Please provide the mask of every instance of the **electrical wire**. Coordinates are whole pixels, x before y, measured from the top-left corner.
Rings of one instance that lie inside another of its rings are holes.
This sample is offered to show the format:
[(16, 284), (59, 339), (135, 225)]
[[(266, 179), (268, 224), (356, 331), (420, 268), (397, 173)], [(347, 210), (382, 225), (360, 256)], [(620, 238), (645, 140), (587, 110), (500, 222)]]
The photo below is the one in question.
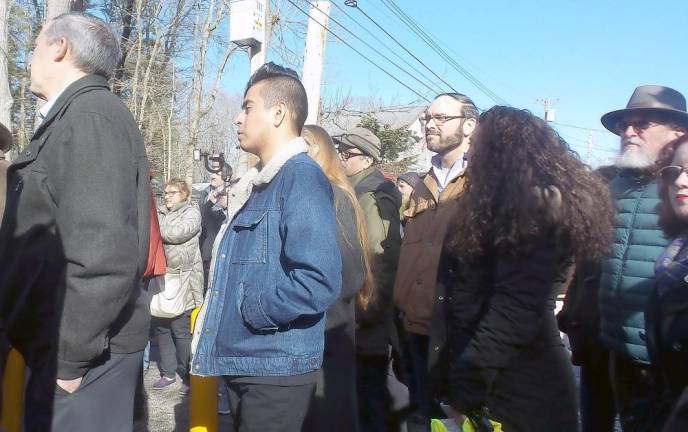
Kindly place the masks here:
[[(361, 42), (370, 49), (379, 55), (387, 61), (412, 78), (431, 92), (436, 92), (437, 90), (431, 87), (426, 83), (422, 81), (417, 77), (402, 67), (370, 44), (354, 33), (334, 18), (330, 16), (330, 20), (331, 20), (336, 24), (355, 38)], [(309, 0), (302, 0), (308, 3), (312, 7), (316, 9), (324, 15), (327, 15), (323, 10)]]
[[(504, 105), (510, 105), (506, 101), (490, 89), (455, 60), (436, 42), (422, 28), (418, 23), (395, 4), (393, 0), (380, 0), (384, 5), (415, 34), (443, 59), (477, 88), (496, 103)], [(366, 15), (359, 7), (356, 7)]]
[(389, 9), (399, 18), (418, 36), (439, 55), (452, 66), (461, 74), (496, 103), (508, 105), (508, 103), (485, 85), (455, 60), (411, 17), (407, 14), (392, 0), (381, 0), (385, 5)]
[(396, 38), (392, 35), (359, 7), (357, 4), (351, 7), (353, 7), (361, 12), (364, 16), (389, 37), (406, 52), (410, 55), (419, 63), (432, 74), (446, 85), (454, 92), (458, 93), (458, 91), (434, 71), (430, 68), (406, 47)]
[(559, 126), (577, 129), (589, 131), (593, 132), (597, 132), (610, 133), (609, 131), (600, 129), (588, 128), (585, 127), (568, 124), (561, 123), (557, 122), (551, 122), (554, 124)]
[[(396, 50), (394, 50), (371, 31), (357, 20), (342, 7), (338, 5), (336, 1), (331, 3), (341, 12), (359, 27), (372, 37), (374, 40), (390, 52), (397, 58), (410, 68), (417, 74), (435, 85), (436, 85), (434, 81), (430, 79), (422, 72), (410, 62), (399, 54)], [(439, 93), (443, 93), (445, 91), (439, 86), (434, 90)]]
[(298, 10), (307, 16), (336, 38), (347, 46), (367, 61), (407, 89), (429, 103), (431, 102), (428, 98), (419, 93), (369, 58), (360, 51), (347, 42), (336, 33), (311, 16), (308, 12), (304, 10), (291, 0), (286, 0)]

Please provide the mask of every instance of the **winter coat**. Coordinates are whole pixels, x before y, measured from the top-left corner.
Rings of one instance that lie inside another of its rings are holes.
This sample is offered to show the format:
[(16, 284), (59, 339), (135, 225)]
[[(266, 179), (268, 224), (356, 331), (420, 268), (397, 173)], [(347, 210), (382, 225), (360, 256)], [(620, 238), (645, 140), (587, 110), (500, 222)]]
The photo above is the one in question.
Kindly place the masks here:
[(506, 256), (492, 253), (469, 265), (445, 252), (441, 268), (440, 280), (447, 288), (447, 319), (448, 401), (453, 408), (462, 413), (480, 412), (486, 406), (492, 418), (502, 423), (505, 431), (524, 432), (577, 431), (576, 392), (573, 371), (558, 331), (554, 314), (555, 294), (567, 279), (570, 259), (549, 239), (544, 239), (533, 246), (532, 251), (515, 256)]
[[(358, 415), (356, 391), (355, 348), (355, 309), (356, 297), (364, 281), (365, 271), (363, 260), (363, 252), (359, 241), (354, 208), (346, 193), (333, 185), (334, 198), (337, 223), (337, 241), (342, 257), (342, 290), (338, 299), (328, 310), (326, 314), (325, 340), (323, 362), (318, 374), (316, 389), (303, 429), (306, 432), (317, 432), (325, 430), (332, 432), (356, 432), (358, 428)], [(333, 424), (333, 417), (338, 420)]]
[(657, 184), (650, 175), (631, 170), (622, 170), (610, 183), (611, 194), (617, 205), (618, 210), (615, 235), (611, 256), (603, 261), (599, 293), (599, 304), (601, 339), (611, 350), (632, 360), (645, 364), (649, 362), (646, 346), (644, 312), (654, 285), (654, 262), (667, 245), (667, 240), (658, 226), (656, 208), (659, 202)]
[(202, 260), (205, 264), (211, 262), (213, 244), (223, 222), (226, 216), (224, 210), (219, 203), (213, 203), (207, 199), (212, 190), (209, 186), (199, 201), (199, 206), (201, 214), (201, 233), (199, 241), (200, 245)]
[(22, 351), (28, 363), (46, 361), (45, 355), (52, 352), (57, 358), (57, 378), (68, 379), (81, 377), (109, 352), (128, 353), (143, 350), (148, 339), (149, 315), (149, 297), (141, 288), (140, 279), (147, 262), (150, 218), (150, 200), (149, 167), (141, 134), (130, 112), (121, 100), (110, 92), (107, 80), (100, 76), (87, 75), (68, 86), (60, 95), (33, 136), (31, 142), (9, 168), (7, 201), (0, 237), (0, 318), (9, 327), (15, 344)]
[[(685, 389), (688, 388), (688, 247), (684, 246), (657, 278), (653, 291), (648, 301), (645, 316), (648, 352), (650, 357), (656, 392), (652, 406), (647, 409), (654, 413), (653, 424), (664, 422), (676, 405)], [(688, 427), (688, 422), (682, 423)]]
[(10, 164), (7, 160), (0, 160), (0, 227), (2, 224), (2, 216), (4, 212), (6, 195), (7, 177), (7, 170)]
[(188, 202), (175, 204), (169, 211), (165, 205), (158, 206), (158, 216), (160, 227), (160, 231), (167, 261), (168, 272), (191, 271), (190, 278), (184, 279), (187, 284), (181, 288), (186, 292), (186, 306), (185, 311), (201, 306), (203, 302), (204, 280), (203, 267), (199, 245), (201, 222), (201, 214), (196, 206)]
[[(609, 350), (602, 342), (600, 338), (599, 294), (601, 271), (601, 260), (589, 261), (590, 260), (574, 264), (575, 270), (572, 281), (567, 290), (562, 309), (557, 317), (560, 330), (567, 334), (572, 352), (571, 360), (574, 365), (606, 368), (609, 360)], [(618, 174), (618, 168), (611, 166), (605, 166), (596, 171), (609, 182)]]
[(376, 286), (376, 299), (366, 310), (356, 307), (356, 346), (358, 355), (387, 355), (393, 332), (392, 327), (392, 294), (401, 241), (399, 214), (401, 202), (401, 194), (393, 183), (385, 179), (382, 173), (373, 166), (349, 178), (354, 188), (365, 217), (372, 263), (372, 268)]
[[(439, 309), (443, 308), (444, 296), (438, 291), (437, 275), (443, 244), (448, 227), (456, 210), (456, 200), (464, 188), (465, 176), (461, 175), (451, 181), (440, 195), (437, 182), (432, 169), (411, 194), (409, 208), (405, 213), (407, 220), (404, 231), (394, 289), (394, 301), (401, 314), (404, 329), (409, 332), (428, 336), (434, 317), (435, 303), (439, 301)], [(444, 326), (443, 322), (438, 325)]]
[(226, 221), (216, 239), (210, 280), (204, 304), (198, 316), (192, 343), (192, 373), (203, 376), (225, 375), (251, 377), (296, 376), (317, 370), (321, 366), (324, 341), (325, 312), (338, 297), (341, 289), (342, 261), (337, 242), (332, 188), (320, 167), (305, 153), (309, 148), (302, 138), (295, 138), (281, 148), (259, 172), (255, 167), (248, 171), (229, 193)]
[(572, 354), (571, 360), (573, 364), (583, 366), (600, 364), (607, 361), (609, 350), (600, 340), (600, 322), (598, 306), (601, 266), (599, 262), (583, 262), (576, 266), (574, 278), (567, 291), (562, 310), (557, 316), (558, 324), (561, 331), (567, 334), (570, 343)]

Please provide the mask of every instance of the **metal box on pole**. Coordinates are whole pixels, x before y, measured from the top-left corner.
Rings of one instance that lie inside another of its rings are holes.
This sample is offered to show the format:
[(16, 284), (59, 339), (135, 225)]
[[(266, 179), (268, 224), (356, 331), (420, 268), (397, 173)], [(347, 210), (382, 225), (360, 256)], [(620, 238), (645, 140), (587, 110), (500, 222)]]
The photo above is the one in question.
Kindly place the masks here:
[(230, 4), (230, 18), (229, 35), (230, 41), (240, 46), (256, 46), (262, 44), (265, 40), (266, 0), (232, 0)]

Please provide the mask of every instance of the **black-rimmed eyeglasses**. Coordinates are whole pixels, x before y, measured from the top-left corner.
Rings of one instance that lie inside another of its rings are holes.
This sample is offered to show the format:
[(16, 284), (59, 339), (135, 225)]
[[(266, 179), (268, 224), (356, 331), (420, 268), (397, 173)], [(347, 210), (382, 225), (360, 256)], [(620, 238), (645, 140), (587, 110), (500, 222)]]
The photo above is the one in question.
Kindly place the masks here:
[(352, 158), (354, 157), (361, 156), (366, 156), (366, 154), (357, 152), (352, 152), (351, 150), (345, 149), (339, 149), (338, 152), (340, 157), (342, 161), (347, 161)]
[(419, 120), (422, 126), (425, 126), (430, 120), (434, 120), (435, 125), (440, 126), (444, 124), (448, 121), (461, 118), (466, 118), (462, 115), (453, 115), (455, 116), (450, 115), (436, 114), (431, 115), (429, 114), (425, 114), (420, 117)]

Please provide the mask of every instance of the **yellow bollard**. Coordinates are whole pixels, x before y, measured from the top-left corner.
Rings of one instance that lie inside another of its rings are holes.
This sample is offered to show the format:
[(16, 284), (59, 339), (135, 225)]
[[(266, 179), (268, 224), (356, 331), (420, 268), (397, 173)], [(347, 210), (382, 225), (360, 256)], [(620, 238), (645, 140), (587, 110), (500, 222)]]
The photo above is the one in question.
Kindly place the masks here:
[(2, 387), (3, 394), (2, 403), (2, 409), (0, 419), (0, 428), (4, 428), (8, 432), (22, 432), (22, 425), (25, 376), (25, 364), (22, 355), (13, 348), (8, 355)]
[[(217, 377), (203, 377), (191, 375), (190, 382), (190, 413), (189, 432), (217, 432), (219, 428), (217, 408), (218, 382)], [(200, 309), (197, 308), (192, 311), (191, 318), (191, 331), (193, 332), (194, 327), (197, 316)]]

